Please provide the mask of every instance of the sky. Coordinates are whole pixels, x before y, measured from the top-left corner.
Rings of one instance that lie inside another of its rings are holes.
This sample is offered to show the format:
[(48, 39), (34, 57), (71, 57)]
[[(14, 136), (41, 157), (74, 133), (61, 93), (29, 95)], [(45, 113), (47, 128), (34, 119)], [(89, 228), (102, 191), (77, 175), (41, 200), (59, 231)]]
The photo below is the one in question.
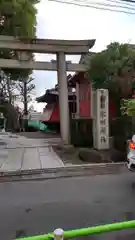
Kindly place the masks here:
[[(89, 39), (96, 39), (95, 46), (90, 51), (100, 51), (104, 49), (110, 42), (117, 41), (122, 43), (126, 42), (134, 44), (135, 42), (135, 36), (134, 32), (135, 26), (135, 15), (132, 15), (94, 9), (93, 8), (81, 7), (70, 5), (53, 2), (50, 2), (46, 0), (41, 0), (41, 2), (36, 5), (37, 9), (37, 38), (60, 39), (74, 39), (78, 40)], [(46, 89), (54, 87), (57, 81), (57, 76), (56, 72), (40, 71), (34, 71), (33, 73), (35, 80), (34, 80), (36, 87), (36, 95), (39, 96), (45, 93)], [(36, 54), (36, 60), (41, 61), (50, 61), (56, 57), (51, 55)], [(66, 58), (69, 60), (72, 60), (72, 62), (78, 62), (79, 58), (78, 56), (71, 56)], [(43, 104), (36, 104), (35, 106), (37, 110), (41, 111), (43, 107)], [(92, 2), (96, 0), (88, 0)]]

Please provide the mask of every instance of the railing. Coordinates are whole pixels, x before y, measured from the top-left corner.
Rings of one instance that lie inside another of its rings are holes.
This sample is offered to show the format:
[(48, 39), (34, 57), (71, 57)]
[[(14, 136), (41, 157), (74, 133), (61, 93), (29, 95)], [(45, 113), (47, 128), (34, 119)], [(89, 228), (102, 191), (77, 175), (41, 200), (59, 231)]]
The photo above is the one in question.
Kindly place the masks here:
[(74, 230), (64, 231), (61, 229), (56, 229), (53, 233), (49, 233), (44, 235), (29, 237), (28, 237), (17, 239), (15, 240), (49, 240), (53, 239), (58, 240), (68, 239), (78, 237), (84, 237), (95, 234), (101, 234), (103, 233), (117, 231), (122, 230), (135, 228), (135, 220), (131, 221), (128, 221), (116, 223), (109, 224), (97, 226), (90, 227), (86, 228), (78, 229)]

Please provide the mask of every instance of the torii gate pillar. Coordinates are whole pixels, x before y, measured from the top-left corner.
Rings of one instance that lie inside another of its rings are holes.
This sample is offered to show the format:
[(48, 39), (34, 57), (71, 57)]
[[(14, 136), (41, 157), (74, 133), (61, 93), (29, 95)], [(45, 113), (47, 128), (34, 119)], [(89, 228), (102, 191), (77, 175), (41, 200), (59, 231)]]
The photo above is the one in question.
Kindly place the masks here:
[(59, 102), (60, 120), (60, 125), (61, 137), (64, 144), (69, 144), (70, 142), (70, 137), (69, 120), (69, 112), (68, 95), (67, 77), (66, 72), (66, 64), (65, 53), (63, 52), (61, 52), (57, 54), (57, 70), (58, 80), (59, 98)]

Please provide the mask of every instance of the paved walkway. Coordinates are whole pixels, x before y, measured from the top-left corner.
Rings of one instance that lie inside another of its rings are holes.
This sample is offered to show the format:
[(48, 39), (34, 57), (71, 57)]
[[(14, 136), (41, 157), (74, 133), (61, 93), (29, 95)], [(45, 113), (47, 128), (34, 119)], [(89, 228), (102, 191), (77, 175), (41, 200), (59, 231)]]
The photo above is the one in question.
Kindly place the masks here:
[(19, 136), (14, 134), (4, 133), (0, 133), (0, 172), (10, 171), (25, 170), (37, 169), (52, 168), (56, 168), (61, 167), (64, 165), (60, 158), (58, 156), (53, 150), (49, 142), (54, 141), (59, 141), (59, 139), (47, 139), (29, 139), (23, 136)]

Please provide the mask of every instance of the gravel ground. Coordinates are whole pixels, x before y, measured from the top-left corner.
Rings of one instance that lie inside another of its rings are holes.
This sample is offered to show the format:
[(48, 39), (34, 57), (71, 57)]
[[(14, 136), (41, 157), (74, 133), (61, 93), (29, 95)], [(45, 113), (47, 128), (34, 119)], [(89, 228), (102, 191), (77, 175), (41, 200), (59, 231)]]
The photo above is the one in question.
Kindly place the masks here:
[(40, 138), (38, 139), (42, 138), (46, 139), (47, 138), (59, 138), (60, 136), (59, 135), (54, 133), (55, 134), (50, 133), (46, 133), (38, 131), (36, 132), (24, 132), (16, 133), (17, 135), (24, 136), (28, 138)]
[(54, 151), (56, 152), (58, 156), (62, 159), (63, 163), (67, 165), (68, 164), (74, 164), (72, 165), (80, 164), (78, 165), (86, 163), (86, 164), (88, 163), (89, 165), (89, 162), (85, 162), (80, 160), (78, 156), (79, 152), (79, 148), (75, 148), (73, 152), (66, 152), (62, 149), (60, 149), (56, 146), (54, 146), (56, 145), (52, 146)]

